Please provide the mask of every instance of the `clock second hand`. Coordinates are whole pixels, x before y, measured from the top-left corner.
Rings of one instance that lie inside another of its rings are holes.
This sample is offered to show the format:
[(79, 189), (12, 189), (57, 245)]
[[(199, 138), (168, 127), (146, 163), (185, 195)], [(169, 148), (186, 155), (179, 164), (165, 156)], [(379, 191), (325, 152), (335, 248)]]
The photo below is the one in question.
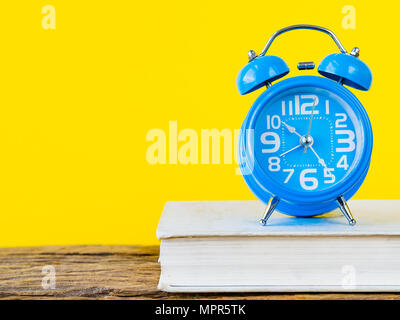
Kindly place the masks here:
[(286, 151), (279, 155), (279, 157), (281, 157), (290, 152), (302, 146), (300, 143), (299, 145), (298, 145), (291, 149), (287, 151)]

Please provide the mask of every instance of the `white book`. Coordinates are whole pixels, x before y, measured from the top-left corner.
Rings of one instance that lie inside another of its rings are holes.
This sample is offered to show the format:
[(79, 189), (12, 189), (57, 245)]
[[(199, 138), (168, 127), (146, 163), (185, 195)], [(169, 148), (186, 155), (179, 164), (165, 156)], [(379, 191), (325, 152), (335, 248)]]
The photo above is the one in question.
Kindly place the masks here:
[(322, 216), (310, 218), (296, 218), (274, 212), (265, 227), (258, 223), (266, 206), (258, 201), (204, 201), (166, 202), (157, 231), (157, 236), (161, 241), (159, 262), (161, 266), (159, 290), (173, 292), (337, 292), (341, 291), (362, 292), (366, 291), (385, 292), (400, 291), (400, 200), (350, 200), (349, 205), (358, 223), (354, 226), (349, 226), (346, 219), (338, 210)]

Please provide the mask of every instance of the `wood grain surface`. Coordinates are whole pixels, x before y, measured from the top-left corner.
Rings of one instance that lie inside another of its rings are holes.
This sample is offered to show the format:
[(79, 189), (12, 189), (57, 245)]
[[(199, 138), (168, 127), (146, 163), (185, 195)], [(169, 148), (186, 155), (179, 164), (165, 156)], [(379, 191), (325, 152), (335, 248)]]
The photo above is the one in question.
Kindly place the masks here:
[[(160, 270), (158, 262), (158, 247), (118, 246), (55, 246), (48, 247), (4, 248), (0, 249), (0, 299), (269, 299), (400, 299), (400, 294), (382, 293), (345, 294), (341, 293), (323, 294), (231, 294), (171, 294), (158, 291), (157, 286)], [(56, 280), (55, 289), (42, 289), (42, 279), (46, 275), (42, 273), (42, 268), (49, 265), (54, 267), (56, 272)]]

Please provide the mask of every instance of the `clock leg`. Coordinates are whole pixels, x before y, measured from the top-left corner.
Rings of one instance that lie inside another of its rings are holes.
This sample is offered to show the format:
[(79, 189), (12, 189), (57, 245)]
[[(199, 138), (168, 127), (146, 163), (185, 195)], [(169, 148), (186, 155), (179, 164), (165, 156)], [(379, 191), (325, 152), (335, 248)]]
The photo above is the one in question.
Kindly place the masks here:
[(263, 218), (259, 220), (260, 223), (265, 226), (266, 225), (269, 218), (275, 209), (278, 203), (279, 203), (279, 199), (276, 197), (271, 197), (264, 212), (264, 214)]
[(337, 202), (341, 211), (348, 221), (349, 225), (351, 225), (351, 226), (356, 224), (356, 220), (353, 217), (349, 207), (346, 201), (343, 196), (341, 196), (337, 198)]

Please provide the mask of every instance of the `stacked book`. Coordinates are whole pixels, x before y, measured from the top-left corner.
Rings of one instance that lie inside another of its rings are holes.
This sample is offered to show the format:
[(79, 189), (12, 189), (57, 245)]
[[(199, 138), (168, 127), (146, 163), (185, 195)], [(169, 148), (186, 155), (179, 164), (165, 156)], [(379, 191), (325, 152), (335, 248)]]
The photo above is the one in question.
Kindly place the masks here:
[(400, 200), (353, 200), (349, 204), (358, 225), (349, 226), (346, 220), (338, 210), (322, 216), (310, 218), (297, 218), (284, 215), (275, 212), (270, 219), (267, 226), (260, 225), (257, 220), (262, 216), (265, 205), (257, 201), (214, 201), (168, 202), (165, 206), (157, 231), (157, 236), (161, 240), (159, 261), (161, 265), (161, 274), (158, 289), (173, 292), (278, 292), (381, 291), (400, 291)]

